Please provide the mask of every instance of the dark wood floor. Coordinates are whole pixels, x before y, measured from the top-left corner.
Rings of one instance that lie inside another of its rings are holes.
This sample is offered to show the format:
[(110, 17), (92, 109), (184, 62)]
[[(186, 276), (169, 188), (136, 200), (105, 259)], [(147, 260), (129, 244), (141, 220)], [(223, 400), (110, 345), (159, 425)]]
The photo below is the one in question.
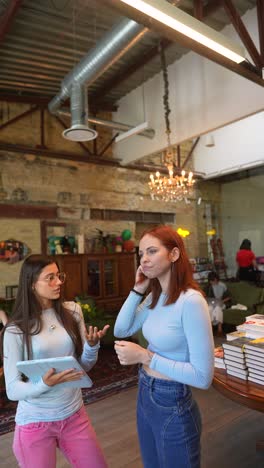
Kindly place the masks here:
[(264, 417), (263, 413), (256, 412), (231, 401), (221, 395), (211, 387), (208, 391), (194, 390), (193, 392), (202, 412), (203, 420), (202, 451), (202, 468), (264, 468), (264, 452), (260, 453), (256, 453), (256, 441), (260, 439), (264, 439)]
[[(264, 468), (264, 452), (258, 454), (255, 449), (256, 440), (264, 437), (264, 415), (236, 404), (222, 396), (215, 389), (211, 388), (207, 391), (194, 390), (195, 396), (200, 406), (203, 418), (202, 455), (202, 468)], [(91, 418), (105, 453), (110, 468), (142, 468), (138, 446), (136, 431), (135, 412), (136, 388), (134, 388), (85, 407)], [(13, 433), (4, 435), (0, 439), (0, 468), (13, 468), (17, 466), (11, 448)], [(62, 456), (58, 455), (57, 468), (65, 468), (69, 466)]]
[[(231, 401), (220, 394), (212, 387), (206, 391), (192, 389), (201, 410), (203, 422), (202, 447), (202, 468), (264, 468), (264, 452), (256, 452), (256, 441), (264, 438), (264, 414), (247, 408)], [(139, 451), (137, 438), (135, 413), (137, 389), (133, 388), (87, 406), (86, 409), (93, 423), (110, 468), (143, 468)], [(17, 464), (12, 453), (12, 446), (13, 432), (0, 437), (0, 468), (15, 468)], [(58, 452), (57, 468), (69, 468), (69, 465)], [(224, 339), (215, 337), (215, 346), (219, 345)]]

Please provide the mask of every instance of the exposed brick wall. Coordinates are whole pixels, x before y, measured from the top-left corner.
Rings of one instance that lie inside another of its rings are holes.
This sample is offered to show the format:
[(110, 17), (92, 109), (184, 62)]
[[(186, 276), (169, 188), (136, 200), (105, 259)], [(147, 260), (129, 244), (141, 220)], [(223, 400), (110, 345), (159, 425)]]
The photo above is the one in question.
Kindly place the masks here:
[[(40, 225), (39, 220), (33, 220), (21, 219), (21, 220), (9, 218), (0, 218), (0, 241), (8, 239), (13, 239), (18, 240), (26, 244), (29, 248), (31, 253), (40, 253)], [(5, 287), (8, 285), (16, 285), (18, 281), (18, 277), (20, 269), (21, 262), (13, 264), (7, 264), (0, 261), (0, 297), (5, 297)]]
[[(0, 131), (0, 142), (4, 142), (13, 144), (28, 145), (32, 147), (36, 147), (41, 144), (40, 115), (40, 110), (36, 110), (30, 114), (16, 121), (14, 124), (7, 126)], [(87, 154), (78, 143), (72, 142), (63, 138), (62, 133), (65, 129), (58, 120), (45, 109), (44, 114), (45, 135), (44, 144), (47, 148), (57, 151), (80, 154), (83, 155)], [(2, 107), (2, 113), (3, 117), (0, 124), (4, 124), (9, 120), (13, 119), (35, 107), (35, 105), (10, 103), (0, 103)], [(97, 140), (98, 153), (112, 137), (112, 129), (100, 126), (98, 127), (99, 135)], [(111, 113), (103, 112), (96, 116), (105, 120), (111, 120)], [(59, 117), (66, 125), (66, 127), (70, 127), (70, 119), (65, 117)], [(109, 147), (103, 157), (112, 157), (112, 149), (113, 148)], [(93, 142), (84, 143), (93, 154)]]
[[(192, 233), (185, 242), (190, 256), (207, 256), (207, 240), (203, 215), (203, 204), (199, 207), (195, 202), (188, 205), (184, 203), (167, 204), (150, 200), (147, 183), (150, 173), (122, 168), (48, 158), (36, 155), (0, 151), (0, 190), (3, 194), (0, 203), (17, 203), (38, 204), (57, 207), (57, 219), (52, 221), (66, 222), (66, 234), (71, 235), (82, 233), (89, 237), (95, 237), (97, 228), (112, 234), (119, 234), (126, 228), (130, 229), (135, 240), (136, 227), (134, 222), (104, 221), (89, 220), (89, 208), (176, 213), (175, 228), (182, 227), (187, 229)], [(0, 240), (12, 238), (25, 242), (34, 253), (40, 252), (40, 220), (25, 219), (21, 220), (11, 219), (2, 219), (0, 225)], [(36, 147), (40, 142), (39, 111), (0, 131), (0, 141)], [(69, 142), (61, 137), (62, 128), (55, 119), (45, 112), (45, 140), (47, 147), (56, 151), (65, 151), (79, 154), (83, 152), (78, 144)], [(3, 293), (3, 289), (6, 284), (16, 284), (20, 265), (8, 265), (1, 263), (0, 271), (0, 297)], [(219, 204), (219, 188), (215, 183), (199, 184), (199, 193), (203, 198)], [(100, 134), (97, 146), (103, 148), (112, 136), (112, 130), (100, 128)], [(9, 119), (28, 109), (28, 105), (9, 104)], [(106, 155), (112, 158), (112, 152), (110, 147)], [(111, 118), (105, 113), (102, 118)], [(49, 236), (53, 233), (49, 228)]]

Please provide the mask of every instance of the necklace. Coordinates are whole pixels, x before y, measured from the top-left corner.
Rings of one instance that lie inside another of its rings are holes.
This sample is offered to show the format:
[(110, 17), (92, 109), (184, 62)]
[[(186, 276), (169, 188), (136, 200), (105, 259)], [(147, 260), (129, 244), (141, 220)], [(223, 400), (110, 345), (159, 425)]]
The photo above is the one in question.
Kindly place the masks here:
[(48, 329), (50, 331), (48, 332), (53, 332), (55, 330), (56, 326), (55, 324), (51, 324)]

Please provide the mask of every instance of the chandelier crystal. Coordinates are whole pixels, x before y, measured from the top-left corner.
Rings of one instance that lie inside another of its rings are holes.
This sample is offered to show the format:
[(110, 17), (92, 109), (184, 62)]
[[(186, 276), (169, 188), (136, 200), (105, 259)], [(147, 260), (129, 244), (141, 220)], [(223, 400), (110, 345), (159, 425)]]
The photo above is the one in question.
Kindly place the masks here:
[(186, 172), (185, 170), (181, 170), (180, 175), (174, 174), (173, 167), (173, 162), (168, 162), (173, 154), (174, 153), (170, 151), (166, 151), (163, 155), (164, 164), (168, 170), (169, 176), (162, 176), (159, 171), (154, 174), (156, 175), (151, 174), (149, 184), (148, 182), (151, 197), (153, 200), (169, 202), (176, 202), (188, 199), (189, 197), (193, 195), (193, 187), (195, 182), (192, 172)]
[[(193, 188), (195, 181), (193, 178), (193, 173), (186, 171), (175, 164), (176, 159), (175, 148), (172, 148), (170, 138), (171, 131), (170, 127), (169, 114), (171, 111), (169, 107), (169, 89), (168, 76), (164, 50), (162, 44), (160, 44), (160, 50), (161, 64), (163, 73), (164, 85), (164, 93), (163, 100), (167, 139), (167, 149), (162, 153), (161, 162), (168, 170), (168, 176), (162, 176), (159, 171), (150, 175), (150, 181), (148, 182), (151, 199), (166, 202), (176, 202), (184, 200), (187, 201), (193, 194)], [(174, 168), (177, 170), (177, 174), (174, 174)]]
[(171, 175), (169, 177), (161, 176), (159, 172), (156, 172), (155, 176), (151, 173), (149, 184), (151, 198), (158, 201), (173, 202), (181, 201), (187, 199), (191, 196), (191, 190), (195, 182), (193, 178), (192, 172), (186, 173), (183, 169), (180, 175), (173, 176), (173, 171), (171, 171)]

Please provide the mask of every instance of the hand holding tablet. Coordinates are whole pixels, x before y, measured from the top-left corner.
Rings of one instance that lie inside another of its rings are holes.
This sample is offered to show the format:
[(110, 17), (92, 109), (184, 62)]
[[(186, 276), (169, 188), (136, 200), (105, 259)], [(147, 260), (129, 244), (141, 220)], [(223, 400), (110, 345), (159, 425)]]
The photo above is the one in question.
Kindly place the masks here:
[[(42, 359), (23, 361), (19, 361), (16, 365), (18, 370), (28, 377), (32, 382), (36, 382), (40, 380), (49, 370), (54, 369), (56, 374), (71, 369), (76, 371), (72, 374), (74, 379), (79, 376), (75, 373), (80, 371), (80, 377), (78, 380), (74, 380), (64, 381), (60, 383), (56, 383), (56, 386), (74, 387), (76, 388), (85, 387), (87, 388), (92, 386), (92, 381), (76, 359), (72, 356), (63, 357)], [(52, 377), (55, 373), (50, 373), (49, 381), (52, 381)], [(52, 387), (55, 385), (45, 382)]]

